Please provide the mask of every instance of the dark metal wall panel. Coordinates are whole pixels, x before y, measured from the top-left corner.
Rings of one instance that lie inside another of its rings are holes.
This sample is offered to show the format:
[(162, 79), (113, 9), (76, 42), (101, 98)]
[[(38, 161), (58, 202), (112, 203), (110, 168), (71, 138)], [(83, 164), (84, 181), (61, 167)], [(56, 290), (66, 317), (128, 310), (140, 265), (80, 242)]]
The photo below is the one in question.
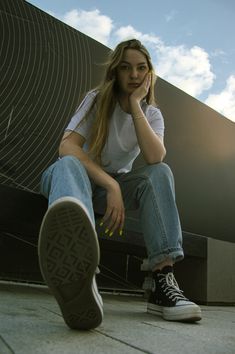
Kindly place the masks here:
[(235, 123), (227, 119), (209, 107), (163, 80), (159, 80), (156, 87), (158, 100), (165, 119), (166, 130), (165, 141), (167, 152), (166, 162), (170, 165), (174, 173), (176, 185), (176, 198), (184, 231), (191, 232), (226, 241), (235, 242)]
[(76, 108), (84, 93), (99, 82), (103, 71), (100, 65), (106, 57), (108, 48), (57, 20), (24, 1), (18, 0), (0, 0), (0, 31), (1, 35), (0, 52), (1, 73), (0, 80), (0, 183), (12, 185), (21, 188), (37, 191), (41, 173), (49, 163), (57, 158), (57, 151), (60, 138), (65, 127)]
[[(22, 0), (0, 0), (0, 7), (0, 167), (0, 183), (32, 191), (38, 191), (40, 177), (42, 172), (57, 156), (58, 145), (64, 129), (82, 97), (87, 90), (97, 84), (102, 76), (102, 66), (98, 65), (106, 59), (108, 48), (76, 30), (68, 26), (26, 2)], [(157, 98), (165, 119), (167, 155), (166, 159), (174, 173), (176, 184), (176, 194), (183, 230), (233, 242), (235, 241), (235, 220), (234, 216), (235, 202), (234, 182), (235, 178), (235, 124), (192, 97), (165, 81), (159, 78), (156, 87)]]

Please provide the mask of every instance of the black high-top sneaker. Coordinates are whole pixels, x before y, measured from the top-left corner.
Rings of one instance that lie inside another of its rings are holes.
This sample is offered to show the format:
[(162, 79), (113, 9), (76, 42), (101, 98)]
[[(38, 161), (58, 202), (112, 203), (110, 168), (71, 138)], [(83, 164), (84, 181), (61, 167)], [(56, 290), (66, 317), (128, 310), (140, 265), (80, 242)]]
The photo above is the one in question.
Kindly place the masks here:
[(192, 322), (201, 320), (201, 310), (199, 306), (192, 302), (187, 299), (183, 294), (182, 290), (180, 290), (176, 280), (173, 273), (173, 268), (170, 266), (166, 266), (160, 271), (153, 272), (153, 277), (152, 290), (148, 301), (147, 308), (147, 312), (152, 314), (161, 315), (165, 320), (174, 321), (183, 321)]

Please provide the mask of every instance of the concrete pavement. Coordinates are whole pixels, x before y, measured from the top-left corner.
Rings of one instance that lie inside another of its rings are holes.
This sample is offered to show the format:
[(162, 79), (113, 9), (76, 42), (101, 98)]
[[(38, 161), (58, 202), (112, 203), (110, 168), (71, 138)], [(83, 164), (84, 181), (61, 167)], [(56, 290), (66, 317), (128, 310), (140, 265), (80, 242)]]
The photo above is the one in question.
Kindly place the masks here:
[(228, 354), (235, 354), (235, 307), (202, 306), (203, 320), (194, 324), (189, 324), (164, 321), (160, 318), (146, 313), (146, 300), (140, 296), (103, 294), (105, 316), (102, 324), (97, 329), (85, 332), (69, 330), (64, 323), (57, 304), (45, 286), (28, 284), (23, 284), (0, 281), (0, 354), (36, 354), (59, 353), (68, 354), (81, 353), (110, 354), (120, 353), (124, 354), (135, 353), (172, 353), (191, 354), (195, 353)]

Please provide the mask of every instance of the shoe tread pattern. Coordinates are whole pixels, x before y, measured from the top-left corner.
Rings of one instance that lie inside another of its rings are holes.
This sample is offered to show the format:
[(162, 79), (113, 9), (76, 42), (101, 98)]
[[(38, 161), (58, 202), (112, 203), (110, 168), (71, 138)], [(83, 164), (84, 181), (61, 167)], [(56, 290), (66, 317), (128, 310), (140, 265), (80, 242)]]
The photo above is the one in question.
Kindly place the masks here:
[(48, 215), (42, 229), (39, 245), (39, 257), (41, 270), (46, 282), (57, 300), (62, 312), (65, 321), (70, 328), (76, 328), (87, 329), (95, 327), (102, 321), (102, 311), (97, 304), (96, 294), (92, 289), (92, 280), (99, 261), (99, 252), (97, 252), (97, 241), (89, 219), (84, 215), (84, 211), (75, 204), (69, 203), (68, 205), (58, 206), (48, 211)]

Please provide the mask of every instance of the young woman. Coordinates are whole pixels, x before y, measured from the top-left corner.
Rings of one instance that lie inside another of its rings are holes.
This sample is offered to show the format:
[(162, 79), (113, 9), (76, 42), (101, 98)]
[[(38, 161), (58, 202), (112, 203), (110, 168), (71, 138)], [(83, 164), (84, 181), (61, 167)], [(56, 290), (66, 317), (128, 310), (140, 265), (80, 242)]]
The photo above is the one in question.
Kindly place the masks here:
[[(154, 95), (155, 76), (149, 53), (138, 40), (133, 39), (120, 43), (110, 55), (104, 80), (98, 88), (88, 92), (66, 129), (59, 148), (60, 158), (43, 173), (40, 191), (49, 199), (49, 207), (41, 226), (39, 241), (39, 258), (41, 270), (44, 278), (59, 304), (65, 321), (70, 328), (85, 329), (94, 328), (101, 323), (103, 316), (102, 300), (96, 286), (95, 275), (100, 256), (99, 247), (95, 226), (94, 210), (104, 208), (102, 224), (105, 232), (112, 236), (113, 232), (123, 233), (125, 214), (128, 210), (138, 209), (140, 222), (148, 254), (150, 266), (153, 272), (153, 287), (147, 306), (148, 312), (160, 315), (166, 320), (197, 321), (201, 319), (201, 311), (198, 306), (184, 297), (173, 275), (173, 264), (183, 258), (181, 227), (175, 201), (173, 176), (169, 167), (162, 162), (166, 153), (163, 141), (164, 125), (162, 114), (155, 104)], [(141, 151), (146, 166), (132, 170), (132, 163)]]

